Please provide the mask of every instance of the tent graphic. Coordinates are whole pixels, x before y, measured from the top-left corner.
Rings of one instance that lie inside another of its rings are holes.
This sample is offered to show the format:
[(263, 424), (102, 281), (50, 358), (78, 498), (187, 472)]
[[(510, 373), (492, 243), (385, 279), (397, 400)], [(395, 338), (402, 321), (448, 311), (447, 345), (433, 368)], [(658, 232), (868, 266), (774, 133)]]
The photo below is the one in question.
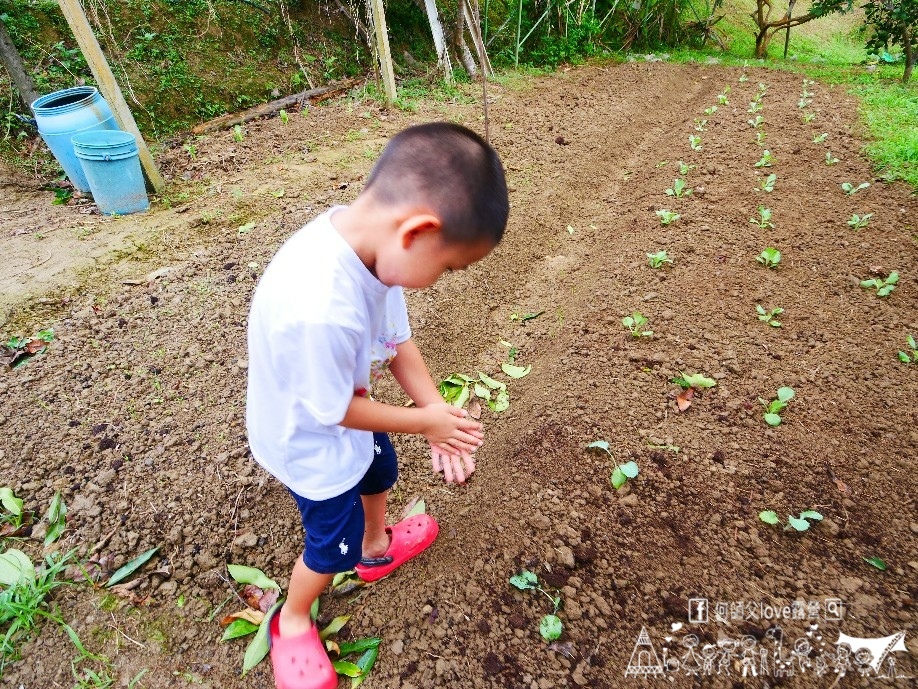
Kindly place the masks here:
[(663, 676), (664, 672), (662, 664), (661, 664), (645, 628), (643, 626), (638, 637), (625, 674), (626, 677), (631, 676), (641, 677), (644, 676)]

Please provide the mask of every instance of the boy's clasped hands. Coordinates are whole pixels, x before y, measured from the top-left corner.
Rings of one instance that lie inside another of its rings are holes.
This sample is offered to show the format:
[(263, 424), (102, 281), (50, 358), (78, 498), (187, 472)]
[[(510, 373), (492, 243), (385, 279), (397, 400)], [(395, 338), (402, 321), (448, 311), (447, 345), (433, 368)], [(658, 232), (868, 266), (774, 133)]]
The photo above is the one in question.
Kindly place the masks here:
[(429, 443), (432, 467), (436, 473), (442, 473), (447, 483), (463, 483), (476, 471), (474, 453), (482, 445), (484, 436), (482, 424), (468, 417), (468, 412), (448, 404), (444, 403), (425, 406), (420, 410), (429, 416), (422, 433)]

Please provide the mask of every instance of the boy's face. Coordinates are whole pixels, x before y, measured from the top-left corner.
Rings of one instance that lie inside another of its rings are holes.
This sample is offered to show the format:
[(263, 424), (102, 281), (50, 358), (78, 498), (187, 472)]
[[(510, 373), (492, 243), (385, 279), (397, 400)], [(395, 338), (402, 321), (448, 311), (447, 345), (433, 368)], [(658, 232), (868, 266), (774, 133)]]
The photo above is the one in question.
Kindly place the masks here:
[(375, 268), (378, 279), (386, 285), (410, 288), (424, 288), (433, 285), (442, 274), (448, 271), (462, 270), (486, 256), (494, 248), (494, 244), (487, 239), (472, 243), (444, 241), (440, 231), (421, 231), (406, 235), (400, 235), (397, 242), (393, 242), (385, 249), (378, 253)]

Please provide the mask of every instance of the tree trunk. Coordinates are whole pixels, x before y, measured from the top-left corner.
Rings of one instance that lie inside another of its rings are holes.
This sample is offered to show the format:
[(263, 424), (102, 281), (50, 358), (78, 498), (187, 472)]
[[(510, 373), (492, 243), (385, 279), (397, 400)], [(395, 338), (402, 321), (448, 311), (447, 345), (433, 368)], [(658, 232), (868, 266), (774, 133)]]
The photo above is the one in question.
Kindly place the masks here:
[(10, 37), (1, 18), (0, 21), (0, 59), (11, 77), (14, 84), (20, 95), (22, 101), (27, 108), (39, 97), (33, 82), (27, 72), (21, 58)]
[(906, 28), (903, 33), (903, 42), (905, 54), (905, 71), (902, 80), (902, 84), (909, 84), (916, 60), (916, 55), (912, 43), (913, 38), (910, 30)]
[(754, 58), (758, 59), (766, 59), (769, 43), (768, 28), (767, 26), (760, 29), (756, 35), (755, 50)]

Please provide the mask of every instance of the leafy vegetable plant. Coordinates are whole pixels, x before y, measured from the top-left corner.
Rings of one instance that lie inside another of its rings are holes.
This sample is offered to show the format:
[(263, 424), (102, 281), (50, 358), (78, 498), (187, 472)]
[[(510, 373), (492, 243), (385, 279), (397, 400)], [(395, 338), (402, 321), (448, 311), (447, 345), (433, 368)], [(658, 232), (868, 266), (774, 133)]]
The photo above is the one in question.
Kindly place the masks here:
[(689, 135), (689, 141), (691, 149), (695, 151), (701, 151), (702, 149), (701, 141), (701, 137), (697, 135)]
[(690, 195), (693, 190), (687, 187), (686, 179), (678, 178), (673, 181), (672, 187), (665, 190), (666, 194), (677, 198), (681, 198)]
[(694, 121), (694, 129), (697, 131), (702, 132), (706, 131), (707, 127), (708, 121), (707, 119), (700, 119), (696, 118)]
[(650, 267), (656, 269), (660, 268), (667, 263), (671, 264), (673, 263), (672, 259), (668, 256), (668, 253), (665, 249), (652, 254), (650, 253), (645, 254), (647, 255)]
[(767, 138), (767, 133), (761, 130), (756, 132), (756, 137), (755, 141), (758, 146), (764, 146)]
[(697, 165), (692, 164), (688, 164), (680, 160), (678, 163), (679, 170), (679, 174), (684, 177), (692, 170), (696, 169)]
[(775, 317), (783, 313), (785, 309), (778, 307), (768, 311), (762, 306), (757, 304), (756, 309), (759, 320), (764, 322), (773, 327), (781, 327), (781, 322), (775, 319)]
[(870, 184), (869, 182), (862, 183), (856, 187), (852, 184), (847, 182), (841, 184), (842, 190), (849, 196), (853, 195), (859, 191), (863, 189), (869, 188)]
[(643, 327), (648, 323), (648, 319), (639, 312), (634, 312), (631, 316), (627, 316), (622, 319), (623, 326), (629, 330), (632, 336), (636, 338), (641, 337), (651, 337), (654, 333), (650, 330), (643, 330)]
[(825, 154), (825, 165), (831, 166), (839, 162), (840, 162), (838, 158), (834, 157), (830, 150)]
[(873, 216), (873, 214), (865, 214), (864, 216), (860, 216), (854, 213), (846, 223), (855, 230), (866, 228), (868, 225), (870, 220)]
[[(820, 521), (824, 518), (820, 513), (813, 510), (805, 510), (800, 513), (798, 517), (788, 516), (788, 522), (784, 527), (784, 531), (794, 530), (798, 532), (807, 531), (810, 527), (809, 520)], [(759, 512), (758, 518), (763, 522), (771, 525), (782, 524), (775, 511), (770, 510)]]
[[(636, 477), (639, 473), (639, 468), (636, 462), (630, 461), (625, 463), (615, 465), (610, 475), (610, 484), (617, 490), (626, 484), (628, 480)], [(615, 459), (611, 452), (608, 441), (602, 440), (598, 440), (592, 442), (587, 445), (587, 449), (599, 449), (605, 451), (615, 462)]]
[(918, 363), (918, 345), (914, 336), (909, 334), (906, 341), (907, 351), (898, 350), (898, 357), (901, 362), (906, 363)]
[(773, 400), (767, 402), (763, 399), (759, 397), (759, 401), (765, 408), (764, 419), (767, 424), (771, 426), (777, 426), (782, 423), (782, 419), (780, 415), (788, 405), (789, 401), (794, 398), (795, 394), (794, 390), (789, 387), (780, 387), (777, 391), (777, 397)]
[(750, 223), (755, 224), (762, 229), (773, 228), (775, 224), (771, 223), (772, 213), (770, 209), (760, 205), (758, 208), (759, 215), (759, 219), (750, 218)]
[(677, 213), (665, 209), (654, 212), (660, 218), (661, 224), (665, 226), (670, 224), (680, 219), (682, 217)]
[(760, 100), (753, 100), (750, 104), (748, 111), (751, 114), (755, 114), (761, 111), (763, 107)]
[(755, 167), (759, 168), (766, 167), (771, 167), (774, 162), (774, 158), (768, 149), (763, 151), (762, 156), (759, 161), (755, 163)]
[(807, 124), (813, 121), (816, 117), (815, 113), (807, 112), (801, 116), (802, 121)]
[(703, 111), (704, 115), (708, 116), (709, 117), (716, 113), (718, 109), (718, 106), (714, 105), (707, 108)]
[(670, 382), (674, 383), (685, 389), (693, 388), (697, 390), (713, 388), (717, 385), (716, 380), (706, 377), (702, 374), (698, 373), (692, 374), (687, 374), (681, 371), (679, 376), (672, 378)]
[(757, 129), (765, 122), (764, 117), (757, 115), (754, 119), (750, 119), (747, 121), (750, 126)]
[(899, 274), (893, 270), (886, 279), (878, 278), (864, 280), (859, 283), (861, 287), (869, 289), (877, 288), (877, 297), (886, 297), (894, 290), (899, 280)]
[(563, 630), (563, 625), (557, 614), (561, 604), (561, 595), (553, 596), (539, 585), (538, 577), (534, 572), (524, 569), (518, 574), (510, 577), (509, 583), (522, 591), (534, 591), (542, 593), (552, 602), (553, 610), (551, 614), (546, 615), (541, 619), (539, 627), (540, 634), (546, 642), (556, 641), (560, 636)]
[(776, 174), (771, 173), (767, 177), (759, 180), (759, 186), (756, 191), (763, 191), (767, 193), (771, 193), (774, 189), (776, 181)]
[(826, 141), (828, 137), (828, 133), (824, 133), (813, 136), (813, 143), (818, 144), (822, 143)]
[(244, 138), (244, 134), (241, 126), (237, 124), (234, 126), (233, 133), (233, 137), (234, 141), (238, 142), (242, 142)]
[(781, 260), (781, 252), (773, 247), (768, 247), (763, 250), (756, 260), (767, 268), (772, 269), (777, 267)]
[(725, 106), (729, 104), (728, 98), (726, 94), (724, 93), (723, 93), (718, 95), (718, 100), (720, 105)]
[(744, 73), (739, 77), (739, 83), (745, 83), (749, 80), (748, 76)]
[(797, 104), (798, 109), (803, 109), (809, 106), (811, 102), (811, 100), (805, 97), (801, 97)]

